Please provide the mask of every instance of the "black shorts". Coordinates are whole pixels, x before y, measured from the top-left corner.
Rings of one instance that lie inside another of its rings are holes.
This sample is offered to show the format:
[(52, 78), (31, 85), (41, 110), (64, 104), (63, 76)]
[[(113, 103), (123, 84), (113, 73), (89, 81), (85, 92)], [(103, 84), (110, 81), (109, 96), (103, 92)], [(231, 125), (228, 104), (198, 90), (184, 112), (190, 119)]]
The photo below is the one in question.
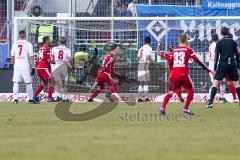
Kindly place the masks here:
[(238, 71), (237, 67), (235, 63), (229, 64), (220, 62), (218, 65), (214, 79), (217, 80), (222, 81), (228, 74), (229, 80), (233, 81), (237, 81), (239, 80)]

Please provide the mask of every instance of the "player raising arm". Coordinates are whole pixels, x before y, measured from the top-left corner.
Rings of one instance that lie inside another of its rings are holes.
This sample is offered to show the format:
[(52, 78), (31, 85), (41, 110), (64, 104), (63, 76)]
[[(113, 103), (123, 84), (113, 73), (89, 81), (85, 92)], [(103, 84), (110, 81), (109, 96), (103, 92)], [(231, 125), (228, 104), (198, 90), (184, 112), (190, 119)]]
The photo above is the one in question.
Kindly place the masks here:
[(43, 90), (45, 86), (48, 86), (48, 102), (54, 102), (54, 100), (52, 96), (54, 89), (52, 82), (53, 84), (51, 77), (51, 70), (50, 65), (51, 61), (50, 48), (51, 40), (49, 36), (45, 36), (44, 38), (43, 36), (43, 45), (39, 48), (38, 57), (38, 63), (36, 69), (36, 73), (37, 71), (38, 76), (42, 82), (39, 85), (36, 90), (34, 94), (34, 100), (39, 101), (38, 97), (39, 93)]
[(62, 99), (63, 102), (68, 101), (68, 97), (66, 93), (67, 91), (68, 72), (68, 67), (72, 68), (70, 61), (71, 61), (71, 51), (65, 46), (66, 42), (66, 41), (65, 37), (61, 37), (59, 40), (59, 46), (53, 48), (52, 51), (52, 56), (55, 62), (56, 63), (52, 65), (52, 74), (55, 81), (55, 89), (56, 93), (60, 99)]
[[(185, 104), (185, 105), (182, 111), (190, 115), (194, 115), (193, 114), (189, 108), (190, 103), (193, 99), (194, 94), (194, 90), (192, 82), (189, 76), (188, 67), (189, 60), (191, 59), (195, 61), (198, 64), (205, 70), (209, 72), (211, 72), (198, 58), (193, 52), (190, 48), (187, 47), (188, 42), (187, 41), (187, 35), (185, 34), (180, 34), (178, 38), (179, 44), (179, 46), (174, 49), (171, 54), (172, 56), (172, 69), (169, 76), (170, 83), (173, 85), (173, 91), (177, 91), (176, 90), (181, 88), (181, 87), (185, 88), (185, 89), (187, 93), (187, 98)], [(161, 114), (165, 115), (166, 105), (168, 104), (160, 106), (160, 110)]]
[[(169, 74), (170, 72), (173, 64), (172, 63), (172, 55), (170, 54), (174, 48), (169, 48), (169, 53), (166, 53), (160, 52), (160, 41), (158, 41), (157, 49), (157, 53), (161, 58), (166, 60), (168, 64), (169, 68)], [(173, 93), (173, 85), (171, 84), (169, 84), (169, 96), (168, 94), (165, 96), (163, 104), (165, 106), (164, 104), (167, 104), (171, 97), (172, 97)], [(184, 102), (184, 100), (181, 94), (181, 92), (178, 88), (176, 91), (175, 89), (175, 93), (176, 93), (178, 97), (181, 102)]]
[(26, 90), (28, 94), (30, 103), (37, 103), (35, 102), (37, 101), (33, 100), (33, 96), (32, 81), (31, 77), (34, 73), (34, 65), (33, 48), (32, 44), (27, 41), (26, 40), (26, 32), (24, 31), (20, 31), (19, 34), (19, 40), (13, 44), (11, 52), (12, 60), (13, 66), (14, 64), (13, 83), (14, 83), (13, 87), (14, 99), (14, 103), (18, 103), (18, 96), (19, 88), (19, 84), (22, 80), (23, 79), (26, 85)]
[(112, 68), (114, 65), (115, 60), (116, 58), (120, 53), (120, 49), (117, 44), (113, 44), (111, 47), (110, 53), (108, 53), (106, 57), (105, 57), (101, 66), (98, 71), (97, 77), (96, 80), (98, 84), (98, 88), (95, 89), (89, 99), (88, 102), (92, 102), (95, 97), (104, 89), (106, 83), (110, 88), (108, 92), (107, 94), (106, 92), (106, 97), (111, 101), (113, 101), (112, 94), (117, 90), (117, 86), (113, 81), (112, 75), (113, 76), (114, 76), (114, 72), (113, 72)]

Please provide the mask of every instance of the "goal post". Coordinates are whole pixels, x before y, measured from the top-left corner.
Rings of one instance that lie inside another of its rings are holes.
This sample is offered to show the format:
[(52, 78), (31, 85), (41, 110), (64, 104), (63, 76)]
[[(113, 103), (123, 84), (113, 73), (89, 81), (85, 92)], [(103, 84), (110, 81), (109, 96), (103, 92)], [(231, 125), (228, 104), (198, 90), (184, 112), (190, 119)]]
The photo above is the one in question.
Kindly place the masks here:
[[(180, 33), (186, 33), (189, 37), (189, 43), (191, 47), (203, 62), (208, 66), (208, 61), (207, 57), (208, 49), (211, 39), (211, 35), (215, 33), (220, 34), (220, 30), (222, 26), (227, 26), (229, 27), (234, 39), (239, 45), (240, 39), (240, 16), (220, 16), (216, 17), (14, 17), (14, 39), (16, 42), (18, 35), (18, 31), (21, 29), (25, 29), (29, 35), (28, 38), (33, 44), (38, 43), (35, 40), (37, 35), (29, 32), (29, 26), (35, 24), (42, 25), (40, 24), (53, 25), (57, 30), (56, 39), (60, 36), (66, 36), (68, 40), (68, 47), (75, 46), (71, 49), (74, 55), (74, 53), (79, 51), (79, 45), (83, 44), (87, 46), (89, 52), (93, 52), (90, 45), (91, 41), (95, 41), (100, 53), (99, 57), (100, 61), (107, 53), (109, 47), (109, 43), (113, 41), (121, 45), (122, 55), (126, 57), (126, 62), (118, 63), (117, 70), (126, 72), (132, 78), (137, 78), (137, 57), (138, 49), (144, 44), (143, 40), (145, 36), (150, 36), (152, 39), (153, 57), (154, 61), (157, 61), (161, 67), (160, 71), (156, 70), (152, 66), (150, 88), (150, 93), (166, 93), (168, 89), (168, 67), (165, 61), (156, 55), (157, 40), (161, 41), (160, 51), (167, 52), (170, 46), (176, 46), (178, 43), (177, 38)], [(190, 63), (189, 70), (190, 74), (195, 86), (195, 92), (207, 94), (211, 84), (209, 74), (205, 71), (201, 69), (194, 63)], [(82, 86), (78, 86), (74, 84), (69, 84), (69, 92), (73, 92), (88, 93), (94, 82), (94, 78), (88, 80), (88, 85)], [(137, 86), (133, 86), (126, 84), (119, 87), (119, 93), (137, 93)]]

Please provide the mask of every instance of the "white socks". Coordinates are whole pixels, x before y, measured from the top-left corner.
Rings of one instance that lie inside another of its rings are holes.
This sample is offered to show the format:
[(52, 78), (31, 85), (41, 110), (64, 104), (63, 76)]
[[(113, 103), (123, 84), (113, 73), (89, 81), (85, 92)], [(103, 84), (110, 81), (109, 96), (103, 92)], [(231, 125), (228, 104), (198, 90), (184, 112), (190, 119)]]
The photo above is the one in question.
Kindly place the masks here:
[(138, 98), (143, 98), (141, 97), (147, 98), (147, 94), (149, 93), (149, 86), (147, 85), (143, 85), (145, 86), (139, 86), (138, 90), (139, 96)]
[(30, 100), (34, 99), (33, 98), (33, 92), (32, 83), (27, 83), (26, 86), (26, 92), (28, 93), (29, 99)]
[(224, 97), (226, 86), (225, 84), (220, 84), (220, 97), (222, 98), (226, 98)]
[(13, 89), (14, 99), (18, 99), (19, 85), (19, 83), (18, 82), (14, 82)]
[[(28, 83), (27, 85), (26, 83), (26, 91), (28, 94), (29, 100), (32, 100), (33, 98), (33, 92), (32, 83)], [(19, 85), (19, 83), (15, 82), (14, 81), (13, 88), (14, 99), (18, 99)]]

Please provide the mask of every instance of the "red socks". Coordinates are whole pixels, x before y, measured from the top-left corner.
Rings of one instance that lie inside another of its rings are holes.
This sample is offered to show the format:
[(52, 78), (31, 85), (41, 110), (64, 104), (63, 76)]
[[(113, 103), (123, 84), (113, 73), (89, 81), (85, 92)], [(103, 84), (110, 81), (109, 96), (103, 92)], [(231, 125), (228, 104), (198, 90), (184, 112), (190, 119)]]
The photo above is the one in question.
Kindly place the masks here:
[(55, 88), (51, 85), (49, 85), (48, 90), (48, 98), (54, 98), (52, 96), (54, 89)]
[(236, 92), (234, 87), (231, 83), (230, 85), (228, 85), (229, 90), (231, 93), (233, 97), (233, 100), (236, 100), (237, 99), (236, 94)]
[(41, 83), (36, 90), (34, 94), (35, 97), (36, 95), (36, 98), (39, 94), (44, 88), (44, 84), (42, 83)]
[(188, 94), (186, 100), (185, 107), (183, 108), (188, 109), (191, 102), (193, 100), (194, 92), (193, 90), (188, 90), (187, 92)]
[(98, 88), (97, 89), (96, 88), (90, 97), (90, 99), (94, 99), (100, 92)]
[(164, 98), (164, 100), (162, 106), (163, 107), (165, 108), (172, 96), (172, 94), (167, 93)]

